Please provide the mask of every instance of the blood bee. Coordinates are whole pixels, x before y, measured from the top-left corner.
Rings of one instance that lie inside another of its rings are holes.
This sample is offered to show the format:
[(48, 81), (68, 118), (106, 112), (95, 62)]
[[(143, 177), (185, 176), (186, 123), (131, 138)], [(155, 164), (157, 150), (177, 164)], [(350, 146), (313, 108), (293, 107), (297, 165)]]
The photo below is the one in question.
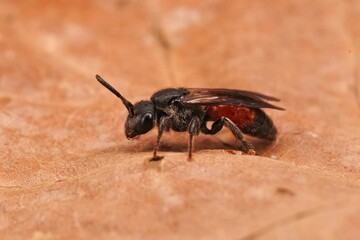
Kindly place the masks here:
[[(276, 138), (277, 131), (272, 121), (261, 108), (268, 108), (280, 110), (285, 110), (268, 102), (269, 101), (279, 101), (279, 99), (259, 93), (249, 91), (229, 89), (191, 88), (169, 88), (161, 90), (153, 94), (150, 100), (144, 100), (133, 104), (122, 96), (118, 91), (98, 75), (96, 75), (96, 79), (105, 87), (118, 97), (126, 107), (129, 113), (125, 123), (125, 134), (128, 139), (144, 134), (151, 130), (156, 124), (158, 128), (158, 134), (156, 143), (154, 148), (152, 160), (160, 160), (162, 157), (157, 154), (160, 140), (164, 131), (173, 130), (177, 132), (189, 132), (188, 154), (188, 158), (191, 159), (193, 150), (193, 137), (199, 135), (200, 133), (213, 135), (219, 132), (224, 126), (228, 128), (236, 138), (241, 142), (242, 148), (248, 154), (255, 155), (256, 152), (253, 146), (245, 140), (242, 133), (263, 139), (274, 141)], [(205, 124), (210, 121), (213, 122), (210, 129)]]

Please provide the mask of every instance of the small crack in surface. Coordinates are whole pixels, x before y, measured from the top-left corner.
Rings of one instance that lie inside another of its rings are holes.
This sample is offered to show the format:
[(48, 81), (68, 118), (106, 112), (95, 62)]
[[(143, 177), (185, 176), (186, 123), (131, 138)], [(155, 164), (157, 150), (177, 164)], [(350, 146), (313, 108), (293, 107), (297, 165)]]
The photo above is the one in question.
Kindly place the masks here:
[(354, 88), (355, 98), (356, 104), (360, 115), (360, 85), (359, 74), (360, 70), (358, 66), (359, 66), (357, 57), (359, 56), (356, 53), (355, 56), (355, 61), (354, 78)]
[(284, 218), (274, 222), (272, 222), (255, 231), (254, 231), (243, 237), (239, 238), (239, 240), (254, 240), (267, 234), (277, 229), (298, 221), (329, 211), (330, 211), (336, 208), (336, 207), (347, 206), (341, 202), (337, 202), (334, 204), (329, 206), (313, 208), (311, 209), (300, 211)]
[(160, 52), (162, 56), (162, 60), (164, 65), (169, 83), (172, 84), (176, 81), (176, 77), (173, 65), (172, 56), (172, 44), (163, 26), (162, 26), (160, 18), (161, 18), (160, 10), (161, 8), (158, 1), (149, 1), (147, 7), (149, 12), (152, 19), (152, 23), (150, 31), (158, 46)]
[[(354, 56), (353, 75), (354, 79), (352, 89), (351, 89), (354, 94), (355, 99), (356, 103), (355, 103), (359, 112), (359, 117), (360, 115), (360, 81), (359, 77), (360, 71), (360, 63), (358, 59), (360, 56), (360, 45), (356, 43), (360, 40), (360, 38), (355, 34), (356, 30), (355, 30), (351, 28), (346, 28), (346, 30), (350, 39), (350, 44), (354, 51)], [(343, 9), (342, 13), (342, 18), (344, 26), (347, 26), (346, 22), (354, 22), (353, 15), (347, 4), (343, 3), (342, 8)]]
[(160, 23), (158, 23), (154, 25), (152, 29), (152, 33), (160, 49), (165, 67), (167, 72), (167, 76), (169, 80), (171, 83), (175, 82), (175, 75), (173, 67), (171, 55), (171, 51), (172, 47), (170, 41)]

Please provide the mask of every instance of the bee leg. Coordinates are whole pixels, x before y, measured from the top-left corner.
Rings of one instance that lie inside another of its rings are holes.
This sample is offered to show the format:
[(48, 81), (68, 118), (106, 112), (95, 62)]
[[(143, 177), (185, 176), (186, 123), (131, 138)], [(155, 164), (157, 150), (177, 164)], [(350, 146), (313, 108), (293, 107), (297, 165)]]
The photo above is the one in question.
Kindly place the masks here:
[(151, 160), (153, 161), (157, 161), (162, 159), (164, 157), (162, 156), (157, 155), (158, 150), (160, 142), (160, 140), (162, 136), (164, 129), (167, 128), (167, 122), (165, 117), (162, 117), (159, 122), (158, 129), (158, 134), (157, 139), (153, 152), (153, 156)]
[(212, 124), (211, 129), (206, 128), (206, 123), (202, 124), (201, 130), (204, 134), (208, 134), (213, 135), (220, 131), (224, 125), (228, 128), (229, 128), (232, 133), (236, 138), (237, 139), (241, 141), (242, 145), (246, 147), (247, 151), (247, 153), (251, 155), (255, 155), (257, 153), (256, 152), (251, 144), (246, 141), (243, 136), (240, 129), (229, 119), (225, 117), (221, 117), (221, 118), (217, 120)]
[(223, 128), (224, 122), (221, 118), (217, 120), (212, 124), (211, 129), (208, 129), (206, 125), (206, 123), (205, 121), (201, 127), (201, 132), (205, 134), (212, 135), (216, 134), (217, 133)]
[(224, 117), (224, 122), (226, 127), (230, 129), (233, 134), (236, 138), (237, 139), (241, 141), (243, 147), (244, 145), (247, 150), (247, 153), (251, 155), (256, 155), (256, 152), (253, 146), (245, 140), (242, 134), (240, 129), (236, 126), (237, 125), (230, 120), (231, 119), (225, 118)]
[(157, 139), (153, 152), (153, 156), (151, 160), (153, 161), (157, 161), (162, 159), (164, 157), (162, 156), (157, 155), (159, 145), (160, 141), (163, 131), (160, 131), (160, 129), (157, 137)]
[(193, 136), (196, 135), (196, 136), (199, 135), (200, 131), (200, 128), (201, 122), (199, 118), (200, 117), (193, 117), (190, 122), (189, 125), (188, 131), (190, 135), (188, 145), (188, 160), (190, 160), (192, 159), (193, 145)]

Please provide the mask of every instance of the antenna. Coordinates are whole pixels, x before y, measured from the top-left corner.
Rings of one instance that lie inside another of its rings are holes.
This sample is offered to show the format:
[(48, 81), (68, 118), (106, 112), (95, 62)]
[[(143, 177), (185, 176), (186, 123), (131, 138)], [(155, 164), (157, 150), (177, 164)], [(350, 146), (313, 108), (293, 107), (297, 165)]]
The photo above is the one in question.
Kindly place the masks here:
[(129, 114), (133, 115), (134, 113), (133, 108), (133, 104), (123, 97), (118, 91), (102, 78), (98, 75), (96, 75), (96, 77), (97, 81), (103, 85), (106, 88), (119, 98), (120, 98), (123, 103), (129, 112)]

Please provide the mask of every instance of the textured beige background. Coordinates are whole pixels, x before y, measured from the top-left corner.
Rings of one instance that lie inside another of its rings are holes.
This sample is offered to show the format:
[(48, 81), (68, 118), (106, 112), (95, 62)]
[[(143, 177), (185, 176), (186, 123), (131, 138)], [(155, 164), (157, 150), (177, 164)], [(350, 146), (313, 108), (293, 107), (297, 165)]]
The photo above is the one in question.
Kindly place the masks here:
[[(81, 0), (75, 1), (1, 0), (0, 8), (0, 239), (316, 239), (360, 239), (360, 64), (360, 1), (317, 0), (239, 1), (209, 0), (199, 1)], [(164, 137), (161, 152), (165, 157), (162, 162), (148, 163), (156, 136), (155, 130), (136, 141), (125, 140), (123, 126), (127, 111), (118, 100), (94, 80), (97, 72), (133, 101), (149, 98), (155, 90), (171, 86), (200, 87), (223, 87), (253, 90), (280, 97), (287, 112), (267, 111), (279, 128), (278, 142), (271, 145), (251, 139), (261, 156), (249, 156), (231, 152), (236, 145), (230, 133), (225, 130), (214, 137), (199, 137), (195, 139), (195, 162), (186, 162), (187, 135), (171, 133)]]

